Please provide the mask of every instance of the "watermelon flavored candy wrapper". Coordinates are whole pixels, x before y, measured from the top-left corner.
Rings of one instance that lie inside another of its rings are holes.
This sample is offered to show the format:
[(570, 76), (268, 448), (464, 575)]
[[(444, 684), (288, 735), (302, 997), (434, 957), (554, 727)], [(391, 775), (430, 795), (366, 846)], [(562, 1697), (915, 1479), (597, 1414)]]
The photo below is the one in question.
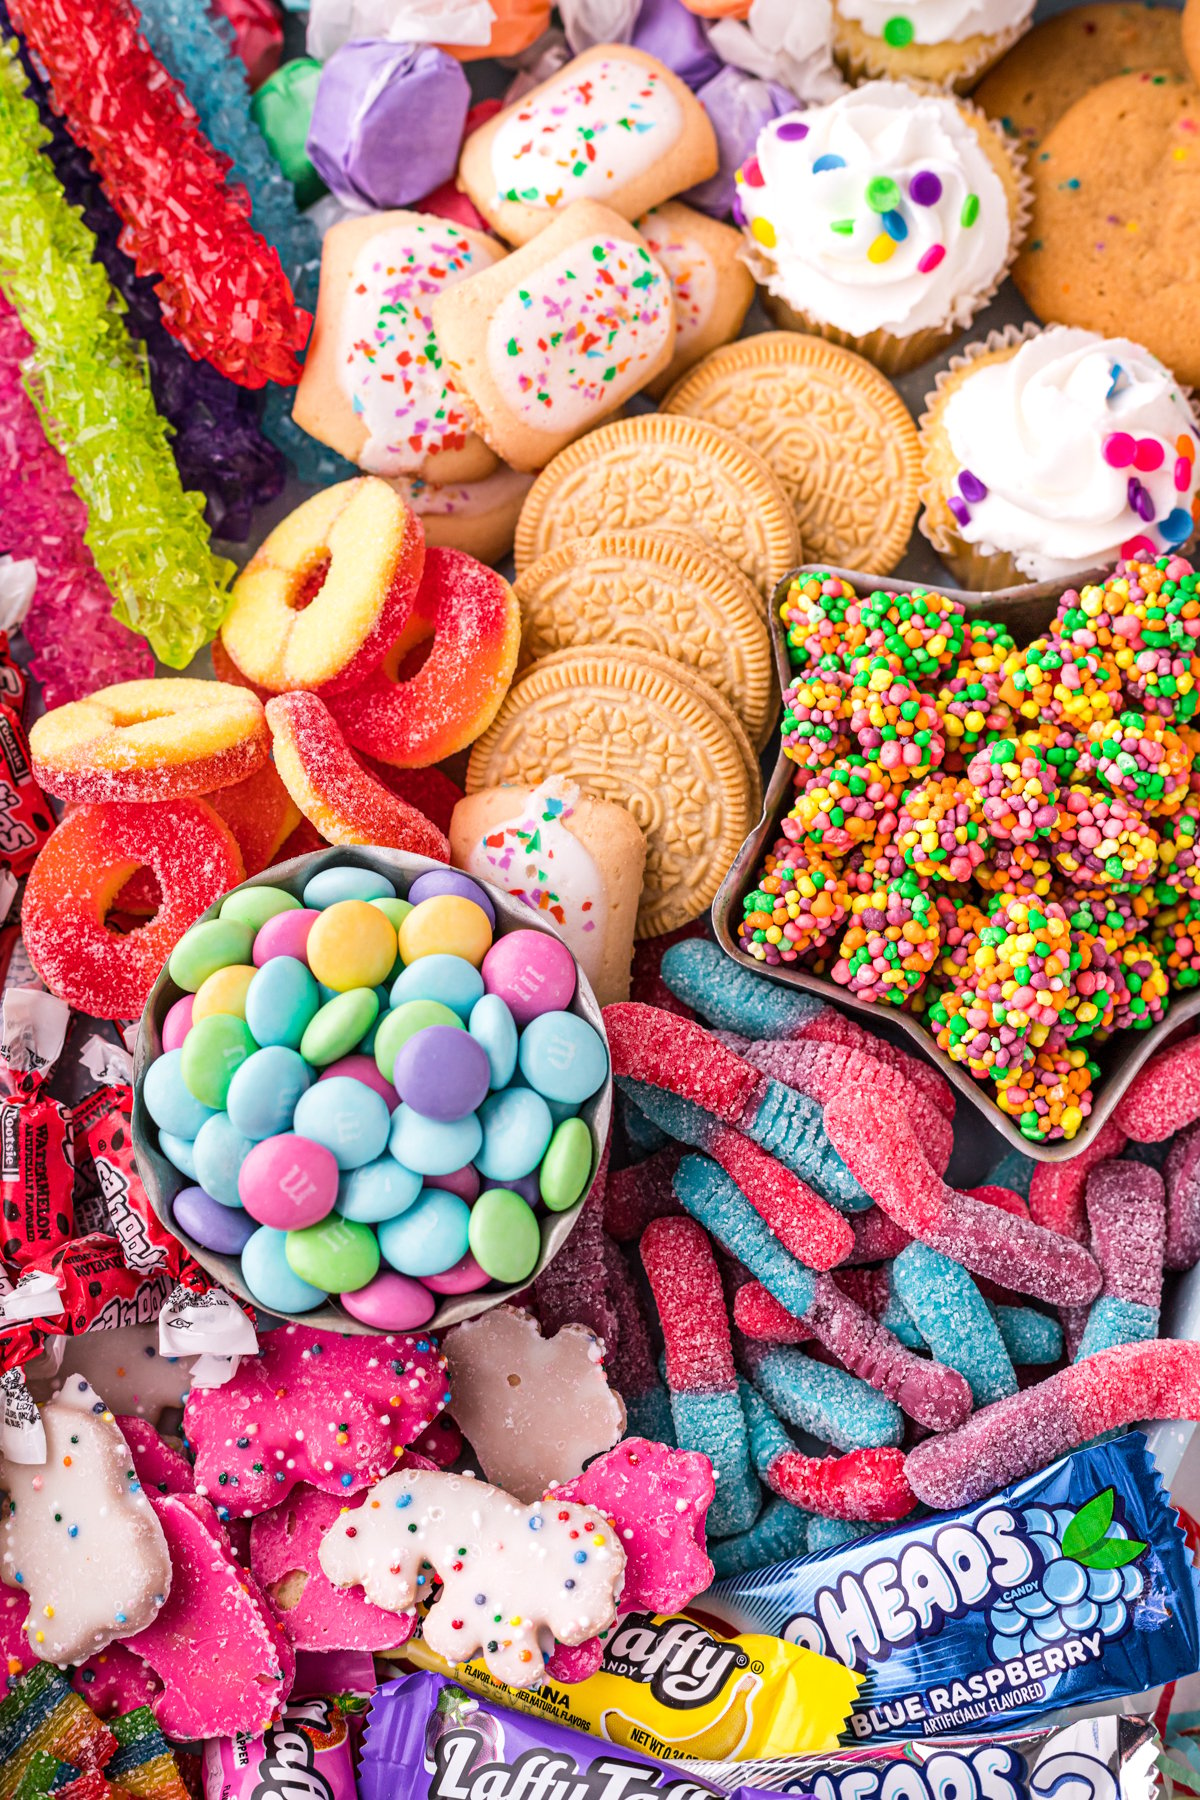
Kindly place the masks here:
[(704, 1611), (733, 1629), (768, 1632), (835, 1657), (864, 1677), (843, 1741), (933, 1738), (984, 1731), (1000, 1722), (1032, 1719), (1051, 1709), (1088, 1707), (1148, 1690), (1195, 1671), (1200, 1661), (1197, 1578), (1183, 1532), (1140, 1432), (1085, 1448), (969, 1507), (907, 1522), (862, 1540), (718, 1583), (704, 1598)]
[(278, 1722), (261, 1735), (208, 1739), (203, 1747), (203, 1800), (354, 1800), (359, 1800), (354, 1773), (354, 1749), (362, 1718), (376, 1685), (372, 1655), (358, 1651), (298, 1652), (294, 1687)]

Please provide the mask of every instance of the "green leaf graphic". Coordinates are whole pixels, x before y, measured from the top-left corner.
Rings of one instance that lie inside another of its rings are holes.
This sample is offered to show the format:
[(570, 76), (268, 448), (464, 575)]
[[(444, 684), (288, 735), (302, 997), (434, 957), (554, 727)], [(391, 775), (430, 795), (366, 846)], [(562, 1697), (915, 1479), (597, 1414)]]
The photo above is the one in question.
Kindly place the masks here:
[(1135, 1540), (1105, 1539), (1076, 1554), (1073, 1560), (1085, 1567), (1096, 1569), (1118, 1569), (1134, 1561), (1147, 1548), (1146, 1544)]
[(1063, 1556), (1079, 1561), (1081, 1553), (1103, 1540), (1114, 1514), (1114, 1489), (1110, 1487), (1084, 1504), (1073, 1517), (1065, 1530), (1062, 1542)]

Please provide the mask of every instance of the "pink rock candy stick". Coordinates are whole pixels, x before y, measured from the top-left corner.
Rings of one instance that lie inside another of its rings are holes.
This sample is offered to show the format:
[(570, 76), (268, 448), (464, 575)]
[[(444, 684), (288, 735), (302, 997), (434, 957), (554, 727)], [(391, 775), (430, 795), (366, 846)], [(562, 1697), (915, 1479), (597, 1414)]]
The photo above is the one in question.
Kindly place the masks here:
[(917, 1498), (937, 1511), (964, 1507), (1109, 1431), (1120, 1430), (1145, 1419), (1200, 1420), (1200, 1342), (1160, 1339), (1110, 1348), (1070, 1366), (1022, 1392), (981, 1409), (955, 1431), (925, 1440), (909, 1453), (904, 1471)]

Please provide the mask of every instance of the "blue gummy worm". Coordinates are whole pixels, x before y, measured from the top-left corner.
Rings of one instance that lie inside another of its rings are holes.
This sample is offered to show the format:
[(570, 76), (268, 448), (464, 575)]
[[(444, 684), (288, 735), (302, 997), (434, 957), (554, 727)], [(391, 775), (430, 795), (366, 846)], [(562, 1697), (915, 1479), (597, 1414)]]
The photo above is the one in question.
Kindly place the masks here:
[(825, 1003), (803, 993), (794, 993), (738, 965), (710, 941), (688, 938), (668, 948), (661, 961), (661, 977), (673, 993), (713, 1026), (752, 1039), (783, 1039), (793, 1036), (825, 1009)]
[(778, 1159), (831, 1204), (848, 1213), (868, 1209), (874, 1203), (835, 1150), (824, 1127), (823, 1109), (816, 1101), (770, 1078), (755, 1116), (742, 1127), (745, 1134)]
[(634, 1100), (630, 1094), (618, 1094), (618, 1113), (628, 1147), (639, 1158), (647, 1157), (666, 1145), (671, 1140)]
[(779, 1497), (773, 1497), (756, 1523), (747, 1531), (719, 1541), (709, 1541), (707, 1547), (716, 1578), (724, 1578), (761, 1569), (803, 1554), (809, 1549), (808, 1536), (810, 1521), (814, 1517)]
[(993, 1304), (991, 1308), (1012, 1363), (1017, 1366), (1034, 1366), (1056, 1362), (1063, 1354), (1064, 1342), (1062, 1328), (1057, 1320), (1031, 1307), (1015, 1307)]
[(738, 1388), (744, 1415), (748, 1426), (751, 1457), (760, 1480), (767, 1486), (769, 1472), (778, 1457), (797, 1448), (783, 1425), (760, 1393), (744, 1378), (739, 1377)]
[(886, 1270), (889, 1292), (888, 1305), (878, 1322), (908, 1348), (918, 1352), (926, 1352), (927, 1346), (924, 1339), (896, 1293), (890, 1265)]
[(727, 1249), (797, 1318), (804, 1317), (815, 1293), (815, 1274), (795, 1259), (783, 1246), (727, 1173), (708, 1157), (690, 1156), (683, 1158), (673, 1180), (674, 1193), (687, 1212)]
[(1014, 1149), (1009, 1152), (997, 1166), (986, 1177), (987, 1184), (1005, 1187), (1028, 1200), (1033, 1173), (1036, 1166), (1034, 1160)]
[(868, 1522), (847, 1521), (817, 1516), (810, 1521), (808, 1533), (808, 1554), (823, 1550), (830, 1550), (855, 1540), (872, 1535), (879, 1527)]
[(894, 1291), (936, 1359), (959, 1371), (968, 1383), (977, 1407), (1017, 1392), (1016, 1375), (997, 1324), (973, 1279), (961, 1265), (923, 1243), (913, 1242), (894, 1259), (891, 1272)]
[(714, 1536), (730, 1536), (748, 1529), (761, 1511), (762, 1493), (750, 1464), (749, 1433), (737, 1392), (678, 1393), (671, 1391), (670, 1401), (679, 1449), (698, 1451), (710, 1457), (716, 1482), (716, 1494), (707, 1517), (707, 1530)]
[(1078, 1362), (1100, 1350), (1153, 1339), (1158, 1335), (1159, 1309), (1101, 1294), (1092, 1305), (1084, 1332), (1074, 1360)]
[(771, 1348), (754, 1357), (750, 1367), (751, 1379), (780, 1418), (839, 1450), (900, 1445), (904, 1434), (904, 1418), (898, 1406), (843, 1369), (816, 1362), (801, 1351), (788, 1348)]

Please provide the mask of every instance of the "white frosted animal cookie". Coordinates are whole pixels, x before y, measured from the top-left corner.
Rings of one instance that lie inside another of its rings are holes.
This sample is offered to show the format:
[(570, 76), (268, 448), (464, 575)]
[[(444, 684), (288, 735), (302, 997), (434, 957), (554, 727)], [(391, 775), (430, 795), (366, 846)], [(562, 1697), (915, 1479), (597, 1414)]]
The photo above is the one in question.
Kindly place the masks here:
[(471, 1478), (437, 1471), (401, 1470), (373, 1486), (362, 1508), (342, 1514), (323, 1537), (317, 1557), (325, 1574), (338, 1586), (361, 1586), (371, 1604), (404, 1613), (431, 1590), (430, 1568), (442, 1582), (441, 1596), (423, 1620), (423, 1634), (432, 1651), (457, 1664), (481, 1654), (492, 1677), (520, 1688), (538, 1685), (555, 1642), (575, 1646), (611, 1626), (624, 1578), (625, 1554), (615, 1533), (597, 1509), (553, 1500), (523, 1506), (502, 1490)]
[(182, 1410), (191, 1382), (192, 1357), (171, 1358), (160, 1354), (158, 1324), (153, 1323), (93, 1331), (61, 1339), (64, 1348), (60, 1367), (48, 1376), (30, 1376), (30, 1390), (36, 1400), (46, 1400), (71, 1375), (82, 1375), (105, 1399), (115, 1415), (143, 1417), (155, 1424), (165, 1410)]
[(8, 1493), (0, 1578), (28, 1594), (30, 1605), (24, 1631), (35, 1656), (59, 1664), (81, 1662), (116, 1639), (132, 1636), (151, 1623), (170, 1591), (171, 1567), (166, 1539), (135, 1474), (130, 1450), (110, 1411), (86, 1381), (75, 1375), (41, 1411), (48, 1453), (42, 1466), (0, 1461), (0, 1484)]
[(447, 1331), (442, 1343), (455, 1399), (455, 1417), (487, 1477), (523, 1501), (535, 1501), (551, 1486), (578, 1476), (592, 1457), (613, 1447), (625, 1431), (626, 1415), (622, 1400), (609, 1386), (603, 1367), (603, 1343), (583, 1324), (570, 1323), (546, 1339), (532, 1314), (502, 1305)]

